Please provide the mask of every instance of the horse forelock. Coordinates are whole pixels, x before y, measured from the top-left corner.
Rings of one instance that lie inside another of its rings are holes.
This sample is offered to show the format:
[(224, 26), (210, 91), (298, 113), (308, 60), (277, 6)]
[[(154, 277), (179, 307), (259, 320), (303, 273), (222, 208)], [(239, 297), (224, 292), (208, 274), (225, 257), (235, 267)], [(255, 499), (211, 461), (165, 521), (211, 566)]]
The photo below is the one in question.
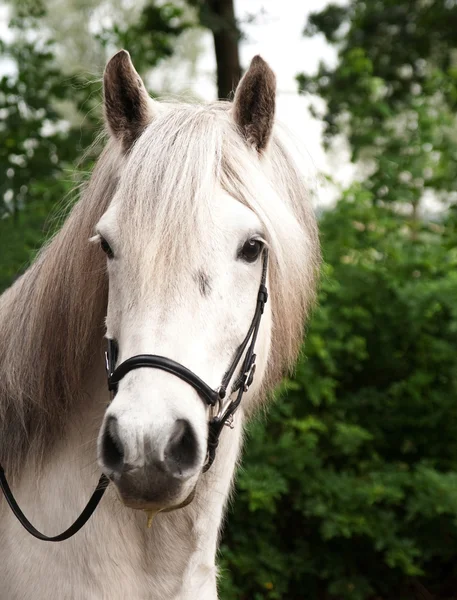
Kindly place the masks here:
[[(320, 260), (320, 252), (316, 222), (312, 206), (311, 190), (312, 180), (304, 170), (306, 162), (299, 154), (287, 131), (277, 124), (268, 148), (261, 156), (246, 144), (235, 124), (231, 113), (232, 103), (217, 102), (207, 105), (171, 104), (154, 119), (133, 147), (119, 189), (119, 222), (123, 224), (123, 238), (140, 249), (148, 268), (164, 293), (189, 266), (189, 260), (198, 253), (198, 247), (211, 233), (211, 202), (218, 187), (253, 210), (264, 225), (270, 248), (269, 284), (273, 311), (273, 333), (268, 375), (265, 379), (266, 387), (272, 387), (294, 362), (303, 338), (303, 325), (314, 300)], [(141, 269), (139, 265), (134, 286), (142, 286)]]

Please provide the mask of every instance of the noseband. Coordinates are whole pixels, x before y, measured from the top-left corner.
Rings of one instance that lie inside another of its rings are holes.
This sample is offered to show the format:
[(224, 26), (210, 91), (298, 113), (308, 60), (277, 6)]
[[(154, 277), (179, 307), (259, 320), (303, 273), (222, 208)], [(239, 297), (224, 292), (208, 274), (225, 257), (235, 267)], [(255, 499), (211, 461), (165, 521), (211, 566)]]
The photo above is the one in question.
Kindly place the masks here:
[[(258, 292), (255, 312), (247, 334), (237, 351), (225, 374), (219, 387), (214, 389), (186, 367), (171, 359), (162, 356), (149, 354), (137, 355), (127, 359), (116, 367), (118, 348), (116, 341), (108, 338), (108, 346), (106, 354), (106, 365), (108, 380), (108, 386), (113, 398), (117, 392), (119, 383), (127, 373), (139, 368), (154, 368), (165, 371), (181, 379), (194, 388), (202, 399), (210, 408), (210, 418), (208, 426), (207, 456), (203, 471), (208, 471), (214, 460), (221, 433), (225, 425), (232, 427), (233, 416), (253, 381), (256, 367), (256, 355), (254, 351), (264, 307), (268, 297), (266, 283), (268, 260), (268, 251), (264, 249), (261, 281)], [(97, 507), (109, 483), (109, 479), (102, 473), (95, 490), (85, 508), (73, 524), (61, 534), (54, 536), (46, 536), (35, 528), (21, 510), (8, 484), (3, 467), (0, 463), (0, 486), (13, 513), (28, 533), (40, 540), (54, 542), (63, 541), (75, 535), (87, 522)], [(239, 372), (228, 393), (228, 388), (237, 368), (242, 360)]]

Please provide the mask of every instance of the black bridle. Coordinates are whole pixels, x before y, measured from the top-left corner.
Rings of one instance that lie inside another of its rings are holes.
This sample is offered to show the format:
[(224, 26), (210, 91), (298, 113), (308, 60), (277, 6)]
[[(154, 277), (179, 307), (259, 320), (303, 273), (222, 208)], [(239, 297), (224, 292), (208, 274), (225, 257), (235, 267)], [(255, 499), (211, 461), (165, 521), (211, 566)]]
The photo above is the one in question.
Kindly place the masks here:
[[(233, 416), (240, 404), (244, 394), (249, 389), (254, 377), (256, 356), (254, 349), (265, 304), (268, 298), (266, 283), (268, 256), (267, 250), (264, 250), (261, 281), (258, 292), (255, 312), (248, 332), (238, 349), (222, 380), (221, 384), (217, 389), (213, 389), (193, 372), (178, 362), (163, 356), (147, 354), (137, 355), (127, 359), (116, 367), (118, 352), (117, 343), (112, 339), (108, 339), (108, 349), (106, 353), (106, 361), (108, 376), (108, 386), (113, 395), (116, 394), (119, 383), (125, 375), (133, 370), (146, 367), (159, 369), (172, 374), (186, 382), (195, 389), (203, 401), (211, 407), (211, 417), (209, 424), (207, 460), (203, 470), (207, 471), (213, 463), (221, 432), (224, 426), (231, 423)], [(241, 360), (242, 364), (239, 373), (231, 388), (229, 398), (237, 392), (236, 398), (225, 404), (224, 400), (227, 396), (228, 387)]]
[[(221, 433), (225, 425), (232, 427), (233, 416), (253, 381), (256, 367), (256, 355), (254, 351), (264, 307), (268, 297), (266, 284), (268, 260), (268, 251), (264, 249), (261, 281), (258, 292), (255, 312), (247, 334), (238, 349), (218, 388), (214, 389), (186, 367), (171, 359), (159, 355), (145, 354), (133, 356), (116, 366), (118, 354), (118, 346), (115, 340), (109, 338), (106, 356), (106, 365), (108, 380), (108, 386), (113, 398), (117, 392), (119, 383), (127, 373), (139, 368), (156, 368), (167, 372), (181, 379), (194, 388), (202, 399), (210, 408), (210, 418), (208, 426), (207, 456), (203, 471), (208, 471), (214, 460)], [(109, 484), (109, 479), (102, 473), (95, 490), (85, 508), (73, 524), (61, 534), (54, 536), (47, 536), (38, 531), (28, 520), (17, 503), (7, 482), (4, 470), (0, 463), (0, 486), (11, 509), (19, 521), (30, 534), (39, 540), (55, 542), (63, 541), (71, 537), (83, 527), (95, 510)], [(242, 366), (228, 393), (231, 381), (240, 362)], [(235, 398), (231, 399), (235, 393)]]

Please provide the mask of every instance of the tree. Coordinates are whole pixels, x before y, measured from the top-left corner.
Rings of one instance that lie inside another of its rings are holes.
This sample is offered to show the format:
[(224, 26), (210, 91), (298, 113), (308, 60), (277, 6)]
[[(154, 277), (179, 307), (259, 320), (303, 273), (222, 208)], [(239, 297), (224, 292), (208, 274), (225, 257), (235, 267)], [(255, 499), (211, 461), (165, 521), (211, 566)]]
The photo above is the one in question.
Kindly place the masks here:
[[(78, 72), (74, 67), (66, 72), (57, 58), (62, 48), (53, 38), (49, 25), (47, 7), (51, 0), (40, 2), (21, 1), (13, 6), (15, 10), (10, 26), (13, 36), (12, 43), (0, 42), (2, 54), (10, 58), (17, 72), (5, 75), (0, 80), (0, 174), (0, 255), (2, 259), (0, 267), (0, 290), (4, 289), (25, 266), (46, 237), (50, 235), (60, 219), (49, 219), (66, 198), (69, 205), (77, 194), (70, 193), (90, 169), (99, 149), (98, 144), (91, 145), (101, 127), (101, 117), (99, 103), (101, 88), (99, 79), (89, 80), (84, 69)], [(153, 68), (162, 58), (173, 54), (173, 42), (190, 24), (184, 15), (183, 9), (168, 1), (167, 3), (148, 3), (140, 13), (138, 22), (129, 25), (114, 23), (111, 28), (100, 31), (96, 41), (101, 55), (105, 55), (124, 43), (131, 45), (141, 59), (137, 61), (138, 69)], [(74, 169), (79, 163), (79, 176), (75, 176)]]
[[(16, 74), (4, 75), (0, 80), (0, 110), (2, 117), (0, 132), (0, 252), (2, 259), (0, 274), (0, 290), (8, 285), (28, 260), (32, 251), (37, 249), (42, 241), (44, 223), (49, 212), (55, 204), (66, 196), (75, 182), (69, 175), (77, 158), (89, 144), (97, 124), (91, 112), (86, 119), (84, 130), (73, 128), (64, 120), (58, 108), (59, 103), (70, 101), (77, 112), (83, 105), (89, 112), (91, 106), (86, 95), (90, 94), (91, 88), (79, 86), (77, 80), (66, 81), (55, 62), (52, 43), (37, 37), (31, 40), (30, 31), (36, 26), (41, 14), (36, 11), (33, 15), (16, 18), (11, 22), (11, 28), (15, 35), (15, 41), (10, 44), (0, 42), (1, 53), (12, 60), (17, 70)], [(88, 152), (87, 161), (92, 156)]]
[(306, 31), (308, 36), (320, 32), (339, 49), (339, 64), (336, 70), (321, 64), (316, 77), (298, 76), (301, 90), (319, 94), (327, 103), (324, 119), (327, 144), (338, 134), (347, 135), (352, 151), (352, 159), (364, 161), (371, 176), (363, 181), (365, 187), (376, 186), (374, 201), (409, 203), (415, 211), (426, 189), (433, 189), (436, 195), (449, 199), (449, 192), (456, 190), (457, 174), (457, 137), (455, 123), (457, 103), (457, 70), (455, 64), (454, 28), (457, 23), (457, 8), (452, 3), (439, 0), (417, 3), (393, 0), (383, 0), (377, 4), (352, 1), (345, 7), (330, 5), (322, 12), (311, 15)]
[(292, 379), (286, 380), (266, 422), (263, 418), (253, 424), (239, 478), (237, 500), (228, 520), (223, 549), (224, 599), (302, 598), (309, 600), (396, 600), (422, 598), (413, 590), (431, 589), (435, 598), (453, 599), (456, 585), (455, 562), (457, 551), (457, 442), (457, 388), (455, 347), (457, 343), (457, 253), (442, 242), (451, 232), (451, 224), (423, 223), (412, 240), (409, 218), (393, 216), (389, 208), (373, 207), (373, 194), (356, 185), (347, 191), (334, 210), (325, 214), (320, 221), (326, 265), (318, 308), (309, 329), (303, 355)]
[(190, 0), (190, 3), (198, 8), (201, 24), (212, 32), (213, 36), (217, 67), (217, 86), (219, 99), (227, 99), (235, 89), (241, 77), (241, 70), (239, 56), (239, 45), (240, 33), (235, 16), (233, 0)]

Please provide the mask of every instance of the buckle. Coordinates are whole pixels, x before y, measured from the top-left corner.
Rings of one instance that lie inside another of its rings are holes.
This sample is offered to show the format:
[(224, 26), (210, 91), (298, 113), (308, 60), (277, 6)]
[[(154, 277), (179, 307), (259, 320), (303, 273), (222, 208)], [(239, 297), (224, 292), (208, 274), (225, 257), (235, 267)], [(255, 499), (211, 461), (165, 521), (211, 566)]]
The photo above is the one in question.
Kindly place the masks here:
[(253, 381), (255, 373), (256, 367), (256, 354), (253, 354), (250, 362), (250, 366), (246, 374), (244, 385), (243, 390), (244, 388), (244, 392), (247, 392)]
[(209, 406), (210, 410), (209, 411), (210, 419), (212, 420), (217, 419), (222, 415), (223, 409), (223, 402), (221, 397), (219, 396), (214, 404)]
[(110, 377), (111, 373), (111, 367), (109, 358), (108, 351), (106, 351), (104, 352), (105, 358), (105, 366), (108, 377)]
[(229, 429), (234, 430), (234, 413), (231, 413), (226, 420), (224, 424), (224, 425), (228, 427)]

